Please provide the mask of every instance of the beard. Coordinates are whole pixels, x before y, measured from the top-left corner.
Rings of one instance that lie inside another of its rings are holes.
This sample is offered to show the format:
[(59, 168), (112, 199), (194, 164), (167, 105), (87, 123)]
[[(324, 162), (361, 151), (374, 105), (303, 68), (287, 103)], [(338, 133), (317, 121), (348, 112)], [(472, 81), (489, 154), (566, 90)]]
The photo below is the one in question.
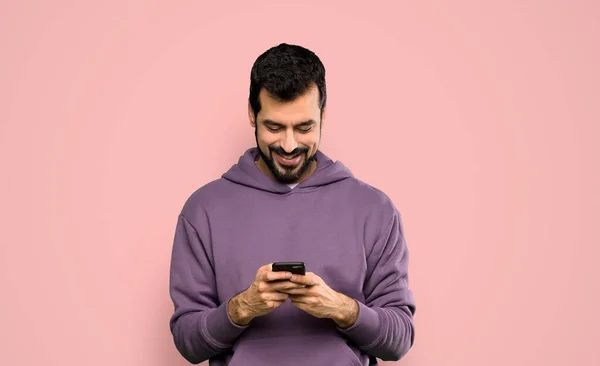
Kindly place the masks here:
[[(268, 155), (260, 148), (257, 135), (257, 130), (255, 127), (255, 133), (256, 145), (260, 155), (264, 162), (275, 178), (275, 179), (284, 184), (289, 184), (297, 182), (300, 178), (309, 168), (311, 164), (316, 158), (316, 152), (310, 156), (308, 156), (309, 149), (306, 147), (298, 147), (290, 153), (286, 153), (281, 147), (270, 146), (268, 147), (269, 151)], [(273, 158), (273, 152), (285, 158), (291, 159), (300, 155), (303, 155), (303, 157), (298, 165), (289, 167), (285, 166), (278, 166), (276, 162)]]

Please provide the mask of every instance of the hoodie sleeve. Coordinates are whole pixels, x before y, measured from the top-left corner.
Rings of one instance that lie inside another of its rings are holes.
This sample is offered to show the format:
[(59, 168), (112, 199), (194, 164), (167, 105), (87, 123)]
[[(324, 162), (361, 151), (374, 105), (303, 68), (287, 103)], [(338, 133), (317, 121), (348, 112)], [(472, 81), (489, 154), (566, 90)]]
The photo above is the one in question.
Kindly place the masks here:
[(404, 238), (401, 219), (398, 211), (394, 209), (391, 219), (379, 230), (379, 234), (371, 250), (367, 254), (367, 275), (364, 285), (365, 303), (357, 301), (359, 308), (357, 320), (351, 327), (338, 329), (355, 343), (358, 348), (371, 355), (386, 361), (395, 361), (401, 359), (409, 350), (412, 346), (414, 341), (414, 330), (413, 317), (415, 310), (415, 305), (412, 292), (408, 289), (408, 266), (409, 254)]
[[(229, 349), (237, 338), (248, 326), (237, 326), (228, 315), (228, 300), (219, 305), (216, 287), (215, 274), (210, 258), (211, 249), (208, 243), (202, 241), (198, 232), (184, 216), (180, 215), (177, 222), (172, 253), (170, 273), (170, 295), (174, 305), (174, 312), (170, 320), (170, 326), (176, 348), (185, 359), (191, 363), (197, 364), (206, 360)], [(205, 232), (204, 237), (209, 237)]]

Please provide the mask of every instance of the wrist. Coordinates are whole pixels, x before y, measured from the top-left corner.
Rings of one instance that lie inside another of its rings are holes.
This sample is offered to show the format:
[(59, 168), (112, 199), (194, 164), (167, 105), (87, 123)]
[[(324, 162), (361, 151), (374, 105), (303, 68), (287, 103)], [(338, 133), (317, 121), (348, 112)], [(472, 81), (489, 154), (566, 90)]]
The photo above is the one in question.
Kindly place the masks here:
[(353, 325), (357, 321), (359, 308), (357, 301), (344, 295), (343, 294), (341, 304), (338, 311), (333, 319), (339, 328), (347, 328)]
[(230, 299), (228, 309), (228, 314), (231, 320), (236, 324), (240, 326), (244, 326), (249, 324), (252, 319), (249, 313), (244, 306), (243, 297), (243, 292)]

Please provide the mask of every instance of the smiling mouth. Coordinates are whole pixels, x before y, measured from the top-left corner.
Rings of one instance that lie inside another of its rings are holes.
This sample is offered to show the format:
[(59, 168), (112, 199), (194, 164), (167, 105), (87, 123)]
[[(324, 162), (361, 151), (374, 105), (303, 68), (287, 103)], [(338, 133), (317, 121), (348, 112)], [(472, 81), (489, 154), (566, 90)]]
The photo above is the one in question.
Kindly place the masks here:
[(290, 167), (291, 166), (296, 166), (300, 161), (302, 153), (295, 156), (291, 157), (285, 157), (276, 153), (275, 154), (276, 160), (282, 165)]

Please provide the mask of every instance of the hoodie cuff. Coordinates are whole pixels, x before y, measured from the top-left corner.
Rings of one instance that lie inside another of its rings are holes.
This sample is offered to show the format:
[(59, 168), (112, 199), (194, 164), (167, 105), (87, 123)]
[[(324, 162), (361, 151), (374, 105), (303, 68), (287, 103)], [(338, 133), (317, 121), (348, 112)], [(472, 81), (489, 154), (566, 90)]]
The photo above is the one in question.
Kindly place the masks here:
[(351, 339), (356, 345), (367, 348), (378, 340), (380, 331), (379, 327), (380, 321), (379, 315), (377, 311), (365, 305), (359, 301), (355, 301), (358, 303), (358, 316), (356, 322), (351, 326), (347, 328), (341, 328), (336, 326), (339, 331)]
[(208, 314), (206, 320), (206, 332), (208, 337), (217, 347), (226, 348), (230, 347), (241, 334), (246, 329), (250, 326), (250, 324), (243, 326), (237, 324), (233, 322), (228, 313), (229, 303), (229, 299)]

